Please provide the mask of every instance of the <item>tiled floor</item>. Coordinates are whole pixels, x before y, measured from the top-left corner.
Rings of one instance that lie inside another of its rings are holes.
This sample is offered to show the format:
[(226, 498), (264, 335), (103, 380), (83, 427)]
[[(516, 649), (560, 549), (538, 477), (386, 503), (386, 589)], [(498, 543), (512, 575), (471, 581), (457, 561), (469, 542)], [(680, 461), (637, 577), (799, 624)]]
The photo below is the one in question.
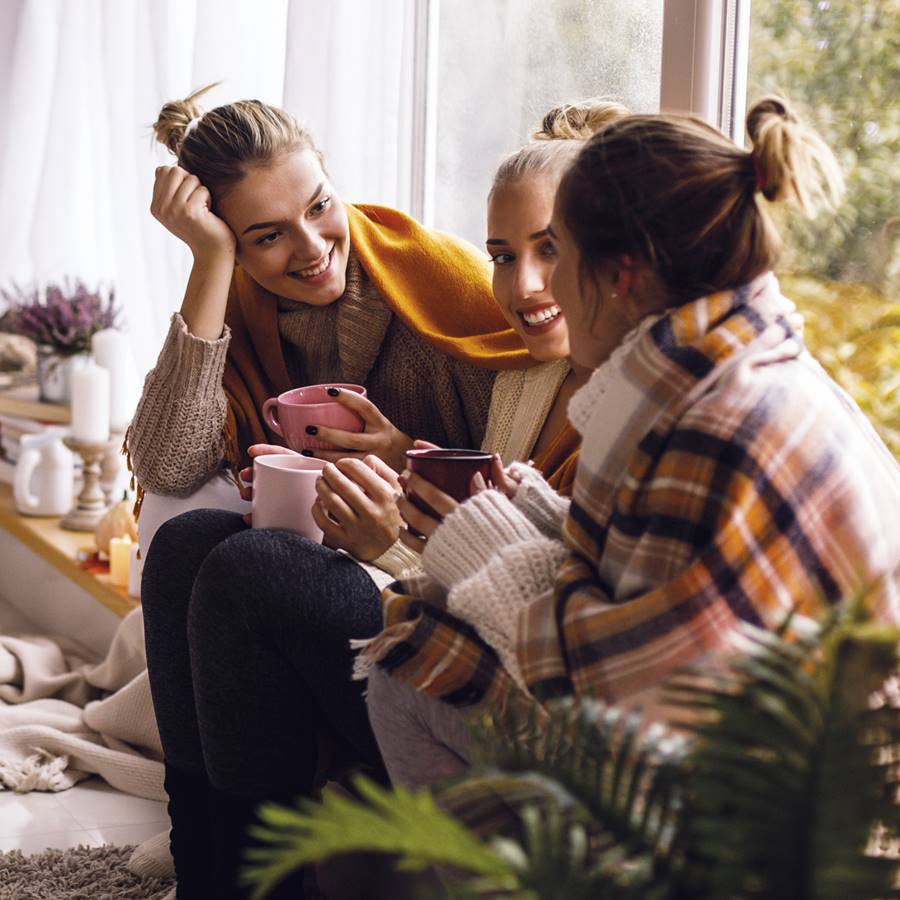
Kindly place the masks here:
[[(64, 849), (80, 845), (98, 846), (108, 843), (121, 845), (138, 843), (169, 828), (169, 823), (164, 803), (146, 800), (121, 793), (98, 778), (91, 778), (64, 792), (17, 794), (0, 790), (0, 852), (20, 848), (26, 855), (52, 848)], [(34, 633), (27, 619), (10, 605), (0, 602), (0, 634)]]
[(146, 800), (122, 794), (94, 777), (64, 792), (19, 794), (0, 792), (0, 852), (19, 848), (26, 855), (52, 848), (64, 849), (80, 845), (97, 846), (109, 843), (120, 845), (139, 843), (169, 828), (169, 823), (164, 803)]

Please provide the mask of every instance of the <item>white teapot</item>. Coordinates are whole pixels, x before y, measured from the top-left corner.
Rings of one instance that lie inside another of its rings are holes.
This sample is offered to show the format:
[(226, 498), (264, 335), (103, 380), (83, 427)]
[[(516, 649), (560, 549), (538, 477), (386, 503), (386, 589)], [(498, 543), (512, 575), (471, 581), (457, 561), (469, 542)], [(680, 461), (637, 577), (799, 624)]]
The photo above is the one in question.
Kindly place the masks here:
[(21, 439), (21, 451), (16, 468), (14, 484), (14, 498), (18, 512), (25, 515), (42, 516), (61, 516), (68, 512), (73, 504), (74, 482), (74, 455), (63, 445), (62, 436), (67, 432), (61, 428), (55, 428), (38, 435), (23, 435)]

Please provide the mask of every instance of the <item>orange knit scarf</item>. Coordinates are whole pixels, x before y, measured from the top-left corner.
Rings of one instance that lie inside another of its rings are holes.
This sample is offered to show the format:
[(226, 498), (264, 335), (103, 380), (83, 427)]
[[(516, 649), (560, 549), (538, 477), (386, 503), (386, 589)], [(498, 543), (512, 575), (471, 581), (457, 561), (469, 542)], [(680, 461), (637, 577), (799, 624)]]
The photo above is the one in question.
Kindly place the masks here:
[[(428, 230), (403, 213), (384, 207), (347, 205), (351, 244), (361, 265), (390, 309), (415, 333), (444, 354), (492, 369), (524, 368), (534, 363), (514, 331), (505, 322), (492, 295), (489, 264), (473, 246), (453, 236)], [(225, 319), (232, 332), (223, 383), (230, 407), (226, 424), (227, 460), (233, 471), (247, 462), (246, 448), (254, 443), (282, 443), (264, 424), (260, 411), (266, 399), (292, 388), (282, 351), (277, 318), (277, 298), (236, 268)]]

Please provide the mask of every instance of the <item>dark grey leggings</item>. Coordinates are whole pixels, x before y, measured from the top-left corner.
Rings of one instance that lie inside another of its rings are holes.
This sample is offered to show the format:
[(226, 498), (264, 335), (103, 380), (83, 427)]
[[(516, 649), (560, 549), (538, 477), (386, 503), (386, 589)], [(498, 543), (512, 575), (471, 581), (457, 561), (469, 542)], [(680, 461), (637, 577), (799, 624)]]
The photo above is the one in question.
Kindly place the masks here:
[(167, 522), (157, 532), (145, 562), (142, 592), (149, 677), (166, 763), (186, 772), (205, 773), (214, 789), (245, 797), (287, 797), (310, 793), (324, 761), (319, 757), (323, 734), (349, 762), (362, 763), (382, 773), (380, 757), (368, 721), (360, 683), (351, 681), (352, 656), (348, 640), (376, 635), (381, 625), (379, 592), (366, 572), (348, 558), (289, 532), (247, 529), (239, 515), (216, 510), (195, 510)]

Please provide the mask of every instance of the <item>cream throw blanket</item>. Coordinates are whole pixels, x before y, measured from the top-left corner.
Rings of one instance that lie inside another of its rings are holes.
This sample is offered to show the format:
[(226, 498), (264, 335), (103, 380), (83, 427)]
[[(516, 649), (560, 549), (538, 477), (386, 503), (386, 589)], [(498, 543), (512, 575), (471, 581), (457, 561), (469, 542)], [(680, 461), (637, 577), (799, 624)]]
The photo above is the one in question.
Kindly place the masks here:
[(148, 799), (164, 800), (162, 752), (151, 699), (144, 648), (142, 611), (136, 608), (120, 623), (105, 660), (93, 665), (66, 654), (60, 644), (46, 637), (0, 637), (0, 788), (19, 792), (64, 790), (94, 773), (119, 790)]

